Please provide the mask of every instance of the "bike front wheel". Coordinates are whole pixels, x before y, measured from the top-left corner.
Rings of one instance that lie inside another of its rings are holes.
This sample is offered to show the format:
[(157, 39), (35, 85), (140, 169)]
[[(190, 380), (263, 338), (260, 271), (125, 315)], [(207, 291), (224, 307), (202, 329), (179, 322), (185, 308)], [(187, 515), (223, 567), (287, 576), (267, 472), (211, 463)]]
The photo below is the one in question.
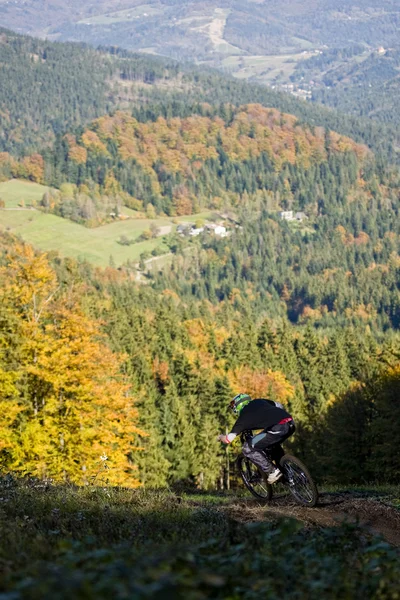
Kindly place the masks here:
[(315, 507), (318, 500), (318, 491), (307, 468), (300, 460), (293, 456), (286, 454), (280, 459), (280, 467), (284, 476), (284, 481), (297, 502), (303, 505), (311, 507)]
[(253, 463), (249, 459), (242, 455), (239, 455), (237, 462), (237, 466), (242, 479), (246, 487), (252, 494), (252, 495), (261, 500), (270, 501), (272, 497), (272, 486), (267, 483), (265, 474)]

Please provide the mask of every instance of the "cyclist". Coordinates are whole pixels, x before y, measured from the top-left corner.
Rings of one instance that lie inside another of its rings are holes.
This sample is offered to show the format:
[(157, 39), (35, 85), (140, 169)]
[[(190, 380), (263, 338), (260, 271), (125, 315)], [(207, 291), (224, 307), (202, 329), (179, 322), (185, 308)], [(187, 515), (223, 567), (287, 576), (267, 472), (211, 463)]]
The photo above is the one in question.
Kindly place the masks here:
[(295, 427), (293, 419), (280, 403), (265, 399), (252, 399), (248, 394), (240, 393), (233, 398), (229, 406), (238, 417), (230, 433), (218, 435), (218, 439), (225, 444), (231, 443), (238, 435), (247, 430), (263, 429), (263, 431), (245, 442), (242, 449), (243, 454), (268, 475), (267, 481), (271, 484), (276, 482), (282, 475), (281, 471), (277, 468), (273, 464), (262, 451), (276, 443), (282, 442), (295, 432)]

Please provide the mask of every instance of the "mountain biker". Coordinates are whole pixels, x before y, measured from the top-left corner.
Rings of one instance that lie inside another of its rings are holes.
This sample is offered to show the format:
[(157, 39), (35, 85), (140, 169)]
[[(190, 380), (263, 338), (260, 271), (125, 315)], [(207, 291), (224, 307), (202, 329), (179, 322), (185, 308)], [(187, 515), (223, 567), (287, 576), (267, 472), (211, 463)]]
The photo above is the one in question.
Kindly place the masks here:
[(225, 444), (231, 443), (238, 435), (247, 430), (262, 429), (264, 430), (245, 442), (242, 449), (243, 454), (255, 464), (260, 467), (262, 471), (268, 475), (267, 482), (271, 484), (276, 482), (282, 475), (281, 471), (277, 468), (273, 464), (262, 451), (276, 443), (280, 443), (294, 433), (295, 427), (293, 419), (280, 403), (265, 399), (252, 399), (248, 394), (240, 393), (230, 401), (229, 407), (238, 417), (230, 433), (218, 435), (218, 439)]

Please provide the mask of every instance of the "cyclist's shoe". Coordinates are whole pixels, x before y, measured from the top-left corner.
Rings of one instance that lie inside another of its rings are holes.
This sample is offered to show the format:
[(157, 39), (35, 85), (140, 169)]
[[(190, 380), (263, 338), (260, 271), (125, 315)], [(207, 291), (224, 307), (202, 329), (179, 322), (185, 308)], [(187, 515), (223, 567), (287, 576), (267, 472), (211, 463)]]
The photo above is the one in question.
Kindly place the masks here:
[(268, 484), (272, 484), (278, 481), (282, 476), (282, 472), (277, 468), (275, 470), (268, 475), (268, 479), (267, 480)]

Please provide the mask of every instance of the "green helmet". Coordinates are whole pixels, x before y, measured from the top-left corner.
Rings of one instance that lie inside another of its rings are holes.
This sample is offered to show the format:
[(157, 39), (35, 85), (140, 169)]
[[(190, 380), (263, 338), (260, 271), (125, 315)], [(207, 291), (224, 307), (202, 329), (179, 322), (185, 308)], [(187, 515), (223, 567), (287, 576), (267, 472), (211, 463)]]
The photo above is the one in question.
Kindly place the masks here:
[(239, 414), (244, 407), (251, 401), (251, 397), (247, 394), (243, 393), (238, 393), (232, 400), (229, 405), (229, 406), (235, 414)]

